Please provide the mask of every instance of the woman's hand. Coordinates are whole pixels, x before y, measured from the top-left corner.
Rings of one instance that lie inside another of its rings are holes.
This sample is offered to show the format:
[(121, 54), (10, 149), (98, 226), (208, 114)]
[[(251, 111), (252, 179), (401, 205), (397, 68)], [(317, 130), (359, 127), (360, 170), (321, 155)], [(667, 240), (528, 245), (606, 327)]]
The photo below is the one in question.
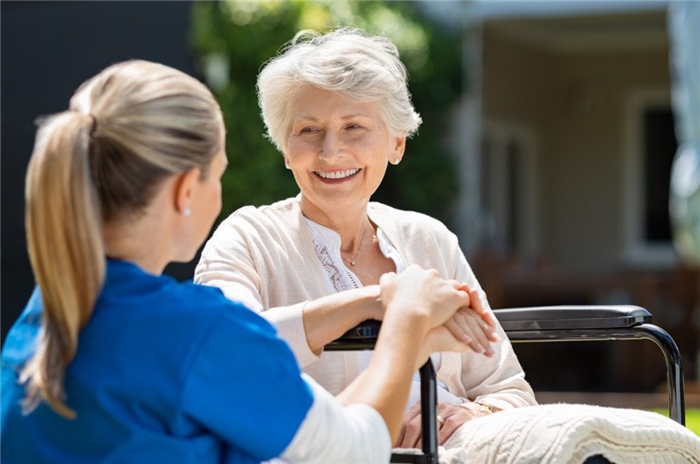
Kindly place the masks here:
[[(456, 430), (462, 425), (470, 420), (485, 416), (493, 413), (491, 408), (475, 402), (468, 402), (460, 405), (438, 402), (437, 406), (438, 424), (438, 442), (442, 446)], [(422, 434), (420, 402), (417, 402), (409, 411), (406, 415), (400, 434), (395, 446), (401, 448), (421, 448), (421, 440)]]
[(471, 307), (467, 308), (460, 308), (444, 325), (459, 341), (467, 345), (474, 351), (478, 353), (483, 353), (488, 357), (493, 356), (494, 350), (489, 343), (499, 341), (500, 337), (495, 332), (496, 323), (492, 314), (483, 307), (477, 290), (472, 290), (464, 285), (459, 288), (469, 292)]
[(428, 333), (421, 347), (420, 353), (418, 357), (415, 369), (417, 370), (424, 364), (425, 364), (432, 353), (444, 351), (459, 352), (465, 352), (471, 349), (471, 346), (456, 338), (452, 332), (443, 325), (432, 329)]
[(380, 296), (383, 306), (389, 311), (391, 307), (409, 309), (417, 314), (427, 316), (429, 327), (433, 328), (444, 324), (460, 307), (469, 307), (470, 303), (469, 293), (463, 289), (463, 285), (455, 280), (443, 280), (435, 269), (426, 270), (416, 265), (412, 265), (399, 275), (392, 272), (384, 274), (380, 280)]

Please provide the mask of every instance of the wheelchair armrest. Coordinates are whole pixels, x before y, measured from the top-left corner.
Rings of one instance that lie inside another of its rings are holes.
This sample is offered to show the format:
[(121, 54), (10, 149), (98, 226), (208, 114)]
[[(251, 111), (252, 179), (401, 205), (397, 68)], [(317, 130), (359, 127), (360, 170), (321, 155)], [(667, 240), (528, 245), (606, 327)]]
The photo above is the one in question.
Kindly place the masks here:
[[(537, 331), (546, 330), (626, 328), (645, 323), (651, 323), (652, 319), (651, 313), (642, 307), (628, 305), (611, 306), (556, 306), (513, 308), (495, 309), (494, 314), (506, 332), (511, 331)], [(349, 330), (334, 343), (361, 343), (372, 344), (377, 338), (381, 325), (380, 321), (368, 320)]]
[[(622, 306), (556, 306), (495, 309), (494, 314), (510, 339), (515, 342), (550, 341), (578, 341), (650, 339), (662, 350), (667, 369), (669, 400), (669, 416), (683, 426), (685, 422), (684, 388), (680, 353), (675, 342), (663, 329), (653, 325), (651, 313), (642, 307), (628, 305)], [(326, 346), (325, 350), (334, 351), (372, 349), (379, 333), (381, 321), (366, 321), (347, 332), (340, 338)]]
[(652, 315), (645, 309), (641, 307), (628, 305), (623, 306), (555, 306), (497, 309), (493, 312), (505, 331), (530, 331), (580, 329), (605, 329), (626, 328), (645, 323), (651, 323)]

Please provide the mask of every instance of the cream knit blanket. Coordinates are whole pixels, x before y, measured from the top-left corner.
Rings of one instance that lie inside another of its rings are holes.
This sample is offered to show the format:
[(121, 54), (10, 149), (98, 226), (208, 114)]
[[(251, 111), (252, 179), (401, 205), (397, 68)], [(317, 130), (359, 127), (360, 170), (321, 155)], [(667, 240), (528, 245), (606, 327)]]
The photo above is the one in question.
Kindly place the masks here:
[(688, 429), (659, 414), (638, 410), (569, 404), (555, 404), (524, 407), (503, 411), (490, 416), (473, 420), (460, 427), (440, 449), (440, 464), (506, 464), (513, 463), (524, 464), (581, 463), (591, 455), (601, 454), (614, 463), (655, 464), (700, 464), (700, 438)]

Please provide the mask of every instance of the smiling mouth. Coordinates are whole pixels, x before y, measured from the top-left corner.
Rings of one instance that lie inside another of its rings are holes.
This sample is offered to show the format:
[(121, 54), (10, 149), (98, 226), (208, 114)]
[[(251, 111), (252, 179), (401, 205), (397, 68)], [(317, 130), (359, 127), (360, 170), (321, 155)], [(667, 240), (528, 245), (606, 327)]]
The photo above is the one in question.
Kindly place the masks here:
[(328, 172), (314, 171), (315, 174), (323, 179), (336, 180), (347, 178), (352, 176), (359, 172), (361, 169), (357, 168), (355, 169), (351, 169), (340, 171)]

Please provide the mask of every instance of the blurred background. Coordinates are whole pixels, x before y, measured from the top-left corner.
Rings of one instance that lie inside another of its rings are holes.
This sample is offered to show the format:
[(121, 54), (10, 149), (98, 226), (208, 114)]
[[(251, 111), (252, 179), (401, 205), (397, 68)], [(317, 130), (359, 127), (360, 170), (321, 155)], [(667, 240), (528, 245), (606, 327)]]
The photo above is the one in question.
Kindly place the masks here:
[[(178, 68), (205, 81), (219, 98), (227, 121), (229, 167), (224, 179), (224, 218), (241, 205), (269, 203), (298, 193), (280, 155), (265, 138), (254, 89), (257, 72), (300, 29), (326, 30), (337, 25), (354, 26), (392, 38), (410, 73), (410, 90), (424, 123), (400, 166), (390, 169), (374, 199), (402, 208), (421, 211), (443, 220), (456, 234), (494, 308), (556, 304), (633, 304), (646, 307), (678, 343), (683, 357), (689, 406), (695, 405), (700, 366), (700, 273), (698, 265), (682, 259), (674, 249), (669, 207), (671, 168), (678, 146), (670, 63), (672, 28), (668, 1), (428, 1), (102, 2), (1, 2), (2, 40), (2, 199), (2, 338), (24, 306), (34, 285), (27, 255), (23, 222), (24, 175), (33, 144), (36, 116), (64, 110), (78, 84), (112, 63), (131, 58), (154, 60)], [(645, 393), (631, 406), (664, 406), (666, 377), (662, 354), (651, 342), (522, 344), (515, 347), (534, 390), (556, 396), (556, 392), (602, 393), (609, 392)], [(179, 279), (191, 278), (196, 261), (166, 270)]]

